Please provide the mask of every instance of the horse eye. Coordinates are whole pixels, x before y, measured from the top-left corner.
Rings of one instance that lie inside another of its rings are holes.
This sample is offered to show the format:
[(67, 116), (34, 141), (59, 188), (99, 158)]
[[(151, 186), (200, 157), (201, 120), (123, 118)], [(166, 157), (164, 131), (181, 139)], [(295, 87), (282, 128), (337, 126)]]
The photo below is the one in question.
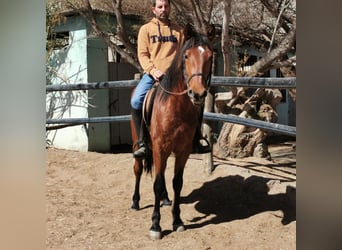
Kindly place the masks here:
[(188, 59), (188, 56), (186, 55), (184, 55), (184, 59)]

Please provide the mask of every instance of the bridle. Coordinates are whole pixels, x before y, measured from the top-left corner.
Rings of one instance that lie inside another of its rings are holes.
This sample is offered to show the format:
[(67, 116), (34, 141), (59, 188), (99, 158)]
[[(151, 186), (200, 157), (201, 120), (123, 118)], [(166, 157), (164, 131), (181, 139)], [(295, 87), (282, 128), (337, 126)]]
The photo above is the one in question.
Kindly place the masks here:
[(212, 67), (211, 66), (212, 61), (210, 64), (210, 68), (207, 78), (206, 75), (202, 72), (193, 73), (190, 77), (185, 76), (185, 73), (183, 76), (185, 79), (186, 85), (186, 89), (180, 92), (175, 92), (167, 90), (160, 84), (160, 80), (158, 80), (157, 79), (156, 84), (158, 87), (159, 85), (163, 92), (164, 92), (171, 95), (182, 96), (180, 95), (188, 94), (189, 98), (194, 102), (194, 95), (193, 91), (190, 87), (190, 83), (193, 78), (196, 77), (201, 77), (207, 88), (207, 91), (210, 87)]
[[(186, 82), (187, 84), (187, 93), (189, 97), (195, 105), (199, 105), (202, 106), (205, 98), (210, 87), (211, 75), (211, 69), (207, 77), (205, 77), (204, 73), (196, 73), (192, 74)], [(205, 82), (207, 89), (205, 92), (206, 93), (202, 96), (204, 97), (202, 101), (196, 101), (195, 94), (191, 88), (190, 87), (190, 81), (195, 77), (201, 77), (203, 82)]]
[[(183, 95), (187, 93), (189, 94), (190, 86), (190, 82), (192, 79), (193, 78), (197, 76), (202, 76), (202, 78), (206, 78), (205, 77), (204, 73), (195, 73), (190, 76), (190, 77), (186, 82), (187, 88), (184, 90), (180, 92), (174, 92), (166, 90), (162, 85), (161, 85), (159, 80), (156, 80), (156, 84), (165, 92), (171, 95)], [(211, 77), (211, 73), (209, 73), (208, 77), (205, 82), (206, 82), (207, 87), (209, 88), (210, 86)]]
[[(187, 88), (188, 90), (190, 86), (189, 85), (189, 84), (192, 79), (193, 78), (197, 76), (201, 76), (203, 80), (204, 78), (205, 80), (205, 76), (204, 73), (196, 73), (192, 74), (189, 78), (187, 82)], [(206, 85), (209, 89), (210, 86), (211, 76), (211, 69), (206, 80), (205, 81)]]

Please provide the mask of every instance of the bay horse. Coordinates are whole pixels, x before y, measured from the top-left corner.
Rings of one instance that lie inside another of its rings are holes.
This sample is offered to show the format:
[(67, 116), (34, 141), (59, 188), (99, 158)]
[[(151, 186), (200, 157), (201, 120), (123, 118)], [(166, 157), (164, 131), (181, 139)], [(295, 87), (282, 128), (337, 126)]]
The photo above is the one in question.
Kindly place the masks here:
[[(162, 80), (156, 83), (152, 90), (154, 94), (147, 93), (146, 97), (152, 106), (147, 124), (149, 134), (148, 139), (148, 150), (145, 159), (135, 159), (134, 165), (135, 181), (135, 186), (132, 209), (138, 210), (140, 197), (139, 190), (140, 181), (143, 169), (148, 172), (152, 172), (152, 164), (154, 167), (154, 178), (153, 189), (155, 198), (152, 219), (152, 225), (150, 229), (150, 239), (162, 239), (162, 230), (160, 226), (160, 202), (170, 203), (165, 183), (165, 171), (168, 157), (173, 153), (175, 158), (173, 182), (174, 197), (172, 204), (173, 226), (173, 230), (178, 232), (186, 230), (180, 216), (180, 195), (183, 184), (183, 174), (185, 165), (192, 150), (193, 141), (197, 127), (200, 126), (199, 119), (203, 114), (204, 101), (210, 86), (211, 73), (213, 50), (211, 43), (207, 36), (197, 33), (192, 32), (190, 37), (186, 37), (185, 41), (181, 49), (177, 53), (171, 65)], [(138, 141), (138, 136), (131, 121), (133, 144)], [(146, 117), (146, 111), (143, 111)]]

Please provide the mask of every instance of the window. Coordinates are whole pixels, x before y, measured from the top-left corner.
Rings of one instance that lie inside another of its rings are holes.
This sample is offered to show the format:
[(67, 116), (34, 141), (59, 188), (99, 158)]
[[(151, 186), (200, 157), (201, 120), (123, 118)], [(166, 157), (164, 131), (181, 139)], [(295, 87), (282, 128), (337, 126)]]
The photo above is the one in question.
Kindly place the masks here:
[(58, 50), (58, 49), (62, 49), (68, 46), (69, 46), (69, 36), (70, 36), (68, 31), (66, 32), (60, 32), (52, 33), (50, 37), (48, 38), (48, 42), (51, 47), (52, 45), (52, 48)]

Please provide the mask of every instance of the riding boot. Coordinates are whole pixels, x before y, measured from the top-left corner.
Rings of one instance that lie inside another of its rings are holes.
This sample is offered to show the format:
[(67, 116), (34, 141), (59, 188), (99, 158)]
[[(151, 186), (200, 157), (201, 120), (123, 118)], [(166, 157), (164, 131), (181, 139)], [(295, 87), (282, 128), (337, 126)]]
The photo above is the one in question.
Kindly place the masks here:
[(136, 158), (141, 158), (145, 157), (146, 149), (146, 145), (144, 141), (144, 130), (142, 122), (142, 110), (133, 109), (132, 107), (131, 112), (132, 118), (138, 137), (138, 148), (134, 153), (133, 151), (133, 156)]
[[(203, 112), (200, 112), (199, 117), (199, 121), (198, 125), (196, 129), (195, 138), (194, 136), (193, 144), (192, 153), (200, 154), (209, 153), (213, 150), (212, 149), (209, 143), (202, 135), (201, 128), (203, 116)], [(207, 144), (208, 145), (203, 145), (200, 140), (204, 140)]]

